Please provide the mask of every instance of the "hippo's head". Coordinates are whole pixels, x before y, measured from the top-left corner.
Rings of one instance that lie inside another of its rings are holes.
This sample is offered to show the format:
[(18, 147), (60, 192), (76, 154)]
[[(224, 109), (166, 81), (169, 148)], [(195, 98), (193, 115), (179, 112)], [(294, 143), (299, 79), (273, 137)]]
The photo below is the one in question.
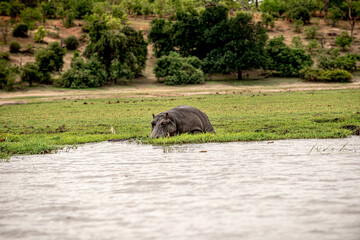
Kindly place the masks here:
[(171, 136), (175, 135), (177, 130), (176, 125), (168, 113), (161, 113), (155, 116), (153, 113), (153, 119), (151, 123), (152, 125), (152, 132), (149, 137), (152, 138), (157, 138), (162, 137)]

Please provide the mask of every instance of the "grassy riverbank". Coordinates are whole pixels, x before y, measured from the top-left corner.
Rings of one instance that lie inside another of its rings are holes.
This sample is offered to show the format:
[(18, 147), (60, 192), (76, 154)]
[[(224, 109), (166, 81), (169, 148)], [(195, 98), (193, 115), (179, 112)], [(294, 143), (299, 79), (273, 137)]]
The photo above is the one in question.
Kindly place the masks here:
[[(7, 141), (0, 142), (0, 159), (17, 154), (29, 154), (48, 153), (60, 148), (84, 143), (102, 141), (112, 139), (137, 139), (144, 143), (163, 144), (239, 141), (268, 140), (296, 138), (329, 138), (344, 137), (360, 132), (360, 89), (347, 89), (346, 90), (308, 91), (269, 93), (259, 93), (187, 96), (183, 97), (94, 99), (41, 102), (19, 105), (8, 105), (0, 106), (0, 139), (8, 137)], [(194, 106), (205, 112), (214, 126), (217, 134), (182, 135), (170, 138), (154, 139), (147, 138), (151, 131), (150, 122), (152, 118), (152, 112), (156, 114), (182, 104)]]

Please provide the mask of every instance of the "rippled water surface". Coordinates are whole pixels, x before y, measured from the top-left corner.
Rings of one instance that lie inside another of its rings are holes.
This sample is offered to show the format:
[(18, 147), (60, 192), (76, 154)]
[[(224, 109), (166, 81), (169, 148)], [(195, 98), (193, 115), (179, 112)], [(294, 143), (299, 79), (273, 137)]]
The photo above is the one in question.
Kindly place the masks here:
[(360, 240), (360, 137), (352, 137), (347, 139), (315, 140), (290, 140), (267, 142), (194, 144), (168, 147), (106, 142), (81, 146), (76, 150), (47, 155), (16, 157), (0, 164), (0, 239), (272, 239), (276, 240), (287, 239), (333, 239)]

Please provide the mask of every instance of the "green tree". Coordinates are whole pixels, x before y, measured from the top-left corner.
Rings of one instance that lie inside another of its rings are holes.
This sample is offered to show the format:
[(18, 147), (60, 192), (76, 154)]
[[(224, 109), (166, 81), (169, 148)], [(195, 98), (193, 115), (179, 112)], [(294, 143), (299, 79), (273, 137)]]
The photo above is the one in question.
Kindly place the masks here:
[(17, 0), (11, 0), (9, 3), (9, 14), (11, 18), (11, 21), (14, 23), (16, 19), (20, 14), (21, 11), (24, 7), (24, 5), (19, 3), (19, 1)]
[(45, 1), (41, 3), (41, 10), (43, 17), (43, 18), (54, 19), (56, 18), (56, 2), (55, 0), (51, 0), (49, 1)]
[(35, 63), (28, 63), (23, 67), (20, 77), (21, 75), (21, 81), (26, 82), (28, 82), (30, 87), (32, 87), (33, 83), (40, 83), (42, 79), (42, 75), (40, 71), (39, 70), (39, 66)]
[(328, 13), (327, 18), (331, 20), (332, 22), (332, 26), (334, 27), (338, 21), (342, 19), (343, 17), (343, 15), (340, 9), (332, 7), (333, 8), (329, 8), (328, 11), (329, 15)]
[(35, 22), (41, 21), (42, 20), (42, 16), (41, 11), (37, 8), (32, 8), (28, 7), (23, 10), (22, 10), (20, 14), (21, 18), (21, 21), (26, 24), (29, 28), (31, 30), (33, 30), (35, 25)]
[(13, 90), (13, 86), (15, 83), (15, 78), (18, 73), (18, 69), (16, 66), (12, 66), (7, 60), (1, 59), (0, 60), (0, 89), (11, 90)]
[(200, 39), (202, 35), (202, 31), (201, 26), (199, 21), (199, 17), (197, 13), (188, 13), (180, 12), (182, 13), (177, 13), (176, 17), (177, 21), (172, 25), (172, 42), (174, 47), (178, 49), (181, 55), (184, 56), (197, 55), (196, 51), (199, 49), (199, 43), (201, 43)]
[(266, 27), (267, 29), (270, 25), (271, 28), (274, 28), (275, 24), (275, 23), (274, 19), (272, 15), (266, 13), (262, 13), (262, 22)]
[(164, 19), (159, 19), (155, 18), (151, 23), (151, 29), (148, 36), (149, 41), (154, 44), (154, 49), (155, 55), (156, 57), (160, 57), (163, 55), (168, 55), (170, 52), (175, 50), (173, 46), (171, 34), (172, 28), (172, 23)]
[(266, 47), (266, 52), (268, 56), (268, 64), (267, 69), (276, 71), (280, 76), (294, 76), (298, 75), (300, 70), (305, 67), (312, 66), (313, 62), (310, 55), (306, 54), (304, 49), (298, 48), (290, 48), (283, 42), (285, 37), (281, 36), (271, 39)]
[(252, 15), (240, 11), (235, 17), (228, 19), (228, 32), (223, 32), (224, 35), (228, 36), (224, 45), (218, 48), (211, 50), (204, 60), (203, 68), (205, 72), (224, 73), (237, 72), (239, 81), (242, 79), (242, 71), (256, 69), (264, 67), (266, 61), (264, 49), (268, 36), (264, 27), (262, 27), (260, 23), (252, 23)]
[(282, 15), (279, 13), (283, 13), (284, 11), (283, 6), (279, 0), (264, 0), (261, 2), (260, 9), (261, 11), (267, 13), (276, 15), (277, 14)]
[[(113, 31), (105, 29), (97, 22), (96, 23), (97, 27), (90, 31), (90, 37), (91, 41), (84, 53), (86, 57), (90, 57), (96, 53), (108, 72), (115, 71), (116, 65), (118, 68), (123, 67), (130, 69), (134, 76), (139, 76), (144, 68), (147, 56), (147, 44), (143, 37), (141, 31), (138, 32), (128, 26), (126, 26), (119, 31)], [(117, 80), (122, 77), (117, 77), (113, 79), (116, 84)], [(109, 76), (121, 76), (110, 73)], [(123, 72), (120, 68), (118, 73)]]
[(35, 55), (36, 64), (38, 65), (39, 69), (43, 76), (43, 82), (50, 82), (50, 75), (51, 73), (60, 71), (62, 68), (64, 63), (63, 58), (66, 52), (67, 51), (63, 48), (62, 48), (58, 42), (53, 42), (48, 45), (46, 49), (43, 48), (38, 50)]

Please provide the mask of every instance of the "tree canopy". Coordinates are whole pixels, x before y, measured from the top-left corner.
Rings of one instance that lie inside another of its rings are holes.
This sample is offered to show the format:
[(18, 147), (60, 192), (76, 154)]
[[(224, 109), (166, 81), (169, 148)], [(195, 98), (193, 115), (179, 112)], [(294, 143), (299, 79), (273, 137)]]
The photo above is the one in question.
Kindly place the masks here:
[(228, 18), (228, 10), (222, 6), (209, 6), (201, 14), (193, 13), (180, 13), (176, 15), (176, 21), (172, 22), (162, 19), (153, 21), (151, 30), (149, 36), (150, 41), (154, 43), (155, 52), (158, 57), (168, 54), (171, 51), (177, 51), (183, 56), (196, 56), (203, 60), (203, 71), (210, 73), (227, 73), (238, 72), (238, 79), (242, 79), (242, 71), (264, 67), (265, 59), (264, 49), (268, 36), (264, 27), (259, 23), (254, 23), (251, 15), (244, 12), (240, 12), (234, 17)]

